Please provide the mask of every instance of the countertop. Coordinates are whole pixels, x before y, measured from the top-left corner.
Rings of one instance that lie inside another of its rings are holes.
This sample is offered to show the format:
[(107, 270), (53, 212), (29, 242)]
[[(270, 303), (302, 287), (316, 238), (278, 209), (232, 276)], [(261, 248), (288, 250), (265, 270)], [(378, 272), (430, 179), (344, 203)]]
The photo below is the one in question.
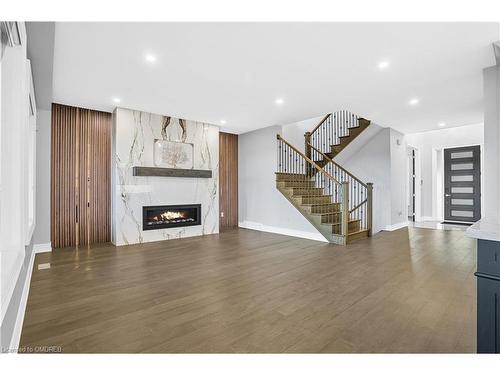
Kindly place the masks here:
[(466, 230), (466, 234), (470, 237), (485, 240), (500, 241), (500, 218), (492, 219), (485, 218), (480, 220), (471, 226)]

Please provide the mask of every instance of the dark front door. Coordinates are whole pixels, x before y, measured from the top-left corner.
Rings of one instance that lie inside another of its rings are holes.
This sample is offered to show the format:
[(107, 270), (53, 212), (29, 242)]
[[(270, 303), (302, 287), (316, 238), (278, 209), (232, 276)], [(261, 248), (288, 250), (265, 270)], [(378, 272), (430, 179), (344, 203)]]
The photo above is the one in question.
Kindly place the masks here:
[(480, 146), (469, 146), (444, 150), (444, 217), (446, 221), (467, 222), (475, 222), (479, 220), (481, 215), (480, 154)]

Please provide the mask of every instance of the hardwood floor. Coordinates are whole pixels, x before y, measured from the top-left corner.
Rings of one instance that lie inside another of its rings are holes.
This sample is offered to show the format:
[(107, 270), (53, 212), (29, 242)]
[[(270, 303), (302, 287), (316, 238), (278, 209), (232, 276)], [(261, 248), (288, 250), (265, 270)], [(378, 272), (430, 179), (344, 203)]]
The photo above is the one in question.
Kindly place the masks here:
[[(61, 346), (63, 352), (394, 352), (475, 352), (476, 318), (474, 275), (476, 254), (474, 241), (459, 231), (445, 231), (415, 228), (404, 228), (393, 232), (384, 232), (343, 247), (302, 239), (242, 229), (215, 235), (116, 248), (110, 245), (98, 245), (86, 250), (62, 249), (36, 256), (28, 303), (20, 346)], [(40, 263), (50, 263), (50, 268), (37, 270)]]

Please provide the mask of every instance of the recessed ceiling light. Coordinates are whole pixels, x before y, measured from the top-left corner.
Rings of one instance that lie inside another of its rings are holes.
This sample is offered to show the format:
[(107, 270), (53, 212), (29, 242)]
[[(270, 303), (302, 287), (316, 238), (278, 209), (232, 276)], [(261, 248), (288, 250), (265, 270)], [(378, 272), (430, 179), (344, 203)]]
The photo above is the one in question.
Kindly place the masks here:
[(279, 105), (283, 105), (284, 103), (284, 99), (282, 98), (276, 98), (275, 100), (275, 104)]
[(117, 97), (115, 97), (112, 99), (114, 103), (120, 103), (121, 101), (121, 99)]
[(384, 70), (389, 67), (390, 63), (389, 61), (385, 60), (378, 62), (378, 65), (377, 65), (380, 70)]
[(441, 122), (437, 125), (440, 127), (444, 127), (447, 125), (443, 122)]
[(220, 120), (220, 122), (222, 125), (226, 124), (226, 120)]
[(151, 54), (147, 54), (145, 57), (146, 61), (152, 63), (156, 62), (156, 56), (155, 56)]
[(410, 104), (408, 105), (414, 106), (418, 104), (419, 104), (420, 100), (421, 99), (415, 98), (411, 98), (413, 99), (410, 99), (408, 103)]

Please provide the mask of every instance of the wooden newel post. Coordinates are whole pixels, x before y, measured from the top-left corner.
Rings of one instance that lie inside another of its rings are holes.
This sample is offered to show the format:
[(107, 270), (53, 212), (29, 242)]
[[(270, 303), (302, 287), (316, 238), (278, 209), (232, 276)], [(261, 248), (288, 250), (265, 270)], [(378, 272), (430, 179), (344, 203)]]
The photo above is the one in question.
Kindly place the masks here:
[(367, 184), (367, 222), (368, 236), (372, 236), (372, 227), (373, 207), (373, 183), (369, 182)]
[(304, 151), (305, 149), (305, 154), (310, 160), (311, 158), (311, 149), (310, 144), (311, 138), (311, 134), (310, 132), (306, 132), (304, 136), (305, 138), (305, 146)]
[(342, 214), (341, 223), (342, 223), (341, 227), (341, 231), (344, 238), (345, 243), (347, 243), (348, 228), (349, 216), (349, 183), (347, 182), (342, 182), (342, 204), (341, 208)]
[[(310, 132), (306, 132), (304, 135), (305, 139), (305, 146), (304, 148), (306, 157), (310, 159), (311, 159), (312, 153), (310, 143), (311, 138), (311, 134)], [(307, 163), (306, 172), (308, 176), (312, 175), (312, 169), (310, 165), (308, 164)]]

